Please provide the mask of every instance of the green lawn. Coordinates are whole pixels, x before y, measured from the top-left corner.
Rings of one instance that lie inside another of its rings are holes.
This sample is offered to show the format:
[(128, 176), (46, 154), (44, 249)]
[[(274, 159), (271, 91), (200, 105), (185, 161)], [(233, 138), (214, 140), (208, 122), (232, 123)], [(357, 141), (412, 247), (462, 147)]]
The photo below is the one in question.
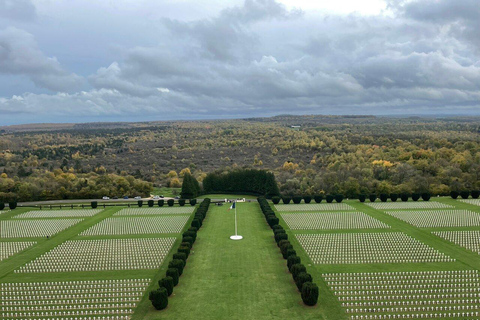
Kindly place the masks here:
[(172, 197), (179, 196), (181, 192), (181, 188), (177, 188), (161, 187), (163, 188), (154, 187), (152, 193), (153, 195), (157, 195), (161, 196), (162, 195), (165, 197)]
[(143, 301), (133, 319), (302, 319), (344, 319), (337, 314), (342, 311), (337, 304), (328, 299), (322, 298), (322, 302), (316, 307), (307, 307), (302, 304), (301, 298), (286, 267), (286, 263), (274, 241), (272, 232), (266, 223), (257, 203), (237, 203), (238, 233), (244, 236), (244, 240), (236, 241), (228, 239), (234, 232), (234, 213), (226, 207), (211, 206), (208, 215), (200, 232), (179, 284), (174, 290), (167, 309), (162, 311), (155, 311), (148, 301)]

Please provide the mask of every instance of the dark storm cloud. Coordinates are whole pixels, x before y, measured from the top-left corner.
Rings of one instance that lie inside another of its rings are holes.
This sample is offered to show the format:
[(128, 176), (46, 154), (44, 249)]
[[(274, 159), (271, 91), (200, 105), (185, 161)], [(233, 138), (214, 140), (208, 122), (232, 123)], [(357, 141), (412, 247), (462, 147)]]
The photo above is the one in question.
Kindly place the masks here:
[[(456, 2), (447, 0), (409, 1), (389, 0), (390, 15), (363, 16), (358, 14), (337, 15), (289, 10), (273, 0), (247, 0), (241, 5), (221, 10), (216, 16), (187, 21), (164, 18), (156, 20), (155, 28), (149, 28), (143, 38), (157, 40), (132, 46), (122, 46), (117, 59), (97, 68), (95, 73), (86, 76), (92, 89), (84, 91), (61, 90), (70, 93), (48, 94), (27, 93), (9, 98), (0, 98), (0, 111), (24, 113), (36, 110), (45, 114), (67, 115), (71, 113), (102, 119), (110, 115), (129, 118), (129, 114), (144, 114), (147, 119), (155, 116), (164, 119), (272, 115), (282, 113), (391, 114), (432, 113), (480, 113), (480, 56), (474, 31), (480, 19), (475, 1)], [(10, 29), (4, 34), (0, 33), (0, 43), (7, 43), (0, 51), (0, 72), (27, 75), (38, 85), (50, 88), (73, 88), (80, 79), (55, 59), (46, 57), (38, 48), (32, 36), (18, 29)]]

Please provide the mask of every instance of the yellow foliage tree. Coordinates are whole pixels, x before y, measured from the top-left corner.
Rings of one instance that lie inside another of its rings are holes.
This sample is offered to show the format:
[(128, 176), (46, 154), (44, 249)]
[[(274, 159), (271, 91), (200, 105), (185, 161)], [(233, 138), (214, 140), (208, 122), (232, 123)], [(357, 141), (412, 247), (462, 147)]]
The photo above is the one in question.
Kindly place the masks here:
[(180, 180), (177, 178), (172, 178), (169, 182), (169, 187), (176, 188), (180, 188), (181, 186)]
[(296, 171), (294, 170), (298, 169), (299, 165), (289, 161), (288, 161), (284, 162), (284, 163), (282, 167), (283, 170), (288, 171)]
[(178, 177), (178, 173), (177, 175), (176, 171), (172, 171), (174, 170), (170, 171), (169, 172), (167, 175), (168, 178), (174, 178)]
[(384, 160), (375, 160), (371, 163), (374, 165), (382, 166), (388, 168), (392, 167), (394, 164), (392, 162)]
[(184, 177), (184, 176), (186, 173), (191, 174), (191, 172), (189, 168), (185, 168), (181, 170), (179, 175), (181, 176), (179, 177)]

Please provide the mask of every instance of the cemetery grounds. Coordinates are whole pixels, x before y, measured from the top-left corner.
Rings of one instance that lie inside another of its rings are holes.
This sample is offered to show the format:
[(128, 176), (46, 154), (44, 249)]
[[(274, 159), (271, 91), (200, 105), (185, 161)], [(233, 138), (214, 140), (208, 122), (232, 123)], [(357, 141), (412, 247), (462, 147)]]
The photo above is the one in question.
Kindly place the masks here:
[(39, 213), (32, 209), (21, 208), (0, 213), (0, 267), (0, 319), (276, 319), (365, 319), (450, 318), (476, 319), (480, 308), (480, 243), (480, 207), (477, 203), (436, 197), (428, 202), (360, 202), (353, 200), (336, 203), (272, 205), (303, 263), (320, 289), (319, 303), (314, 307), (305, 307), (279, 250), (256, 202), (238, 204), (238, 231), (245, 239), (241, 241), (228, 240), (233, 231), (233, 215), (227, 206), (211, 205), (179, 283), (170, 299), (168, 309), (155, 312), (148, 299), (148, 292), (158, 286), (156, 282), (164, 276), (167, 264), (180, 241), (182, 232), (192, 219), (193, 207), (131, 208), (86, 209), (82, 212), (73, 210), (43, 210)]

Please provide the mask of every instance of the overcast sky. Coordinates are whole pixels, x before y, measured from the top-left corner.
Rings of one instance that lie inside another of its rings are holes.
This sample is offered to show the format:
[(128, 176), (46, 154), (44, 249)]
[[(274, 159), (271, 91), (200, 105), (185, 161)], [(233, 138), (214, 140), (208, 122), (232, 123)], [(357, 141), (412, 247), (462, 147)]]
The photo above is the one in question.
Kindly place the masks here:
[(0, 124), (43, 122), (127, 121), (250, 117), (283, 114), (460, 114), (480, 115), (480, 6), (478, 0), (280, 0), (0, 0)]

